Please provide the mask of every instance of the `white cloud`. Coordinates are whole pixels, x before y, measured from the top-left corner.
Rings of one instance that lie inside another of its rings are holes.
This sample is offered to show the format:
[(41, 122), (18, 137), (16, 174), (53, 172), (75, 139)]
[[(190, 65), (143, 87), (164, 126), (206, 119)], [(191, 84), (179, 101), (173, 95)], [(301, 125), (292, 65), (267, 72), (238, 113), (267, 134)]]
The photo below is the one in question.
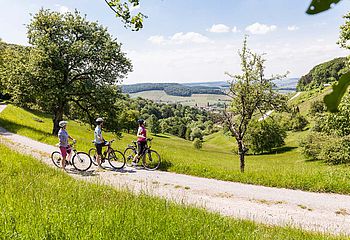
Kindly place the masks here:
[(213, 42), (210, 39), (203, 35), (199, 33), (193, 32), (186, 32), (188, 33), (178, 32), (180, 33), (175, 33), (175, 34), (166, 38), (166, 37), (159, 35), (152, 36), (147, 39), (151, 42), (151, 43), (160, 45), (161, 44), (163, 45), (168, 44), (178, 44), (193, 43), (200, 44), (205, 43), (209, 43)]
[(201, 34), (194, 32), (186, 32), (188, 33), (178, 32), (180, 33), (175, 33), (170, 39), (171, 42), (176, 44), (189, 43), (206, 43), (210, 42), (209, 38), (206, 37)]
[(256, 22), (256, 23), (253, 24), (246, 27), (245, 30), (253, 34), (268, 34), (266, 33), (274, 31), (278, 28), (277, 27), (276, 25), (270, 25), (270, 26)]
[(152, 36), (147, 39), (154, 44), (161, 44), (165, 43), (165, 39), (164, 36), (157, 35), (153, 36)]
[(299, 29), (299, 27), (294, 25), (290, 26), (287, 27), (288, 31), (295, 31)]
[(226, 33), (231, 32), (235, 33), (239, 32), (238, 28), (235, 26), (232, 28), (231, 28), (228, 26), (224, 24), (213, 24), (211, 28), (207, 29), (208, 32), (217, 33)]
[(66, 6), (58, 4), (55, 4), (55, 5), (58, 9), (59, 12), (63, 14), (69, 12), (71, 12), (71, 10)]
[(230, 32), (230, 27), (226, 26), (228, 25), (220, 24), (215, 24), (209, 29), (206, 30), (213, 33), (225, 33)]

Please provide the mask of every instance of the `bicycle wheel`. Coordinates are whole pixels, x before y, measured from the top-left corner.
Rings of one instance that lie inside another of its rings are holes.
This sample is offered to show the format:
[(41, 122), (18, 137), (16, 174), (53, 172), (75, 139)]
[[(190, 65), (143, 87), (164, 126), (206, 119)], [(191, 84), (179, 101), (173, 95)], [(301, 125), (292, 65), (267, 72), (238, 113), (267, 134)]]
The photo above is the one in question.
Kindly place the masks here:
[(136, 152), (135, 148), (129, 147), (124, 150), (124, 155), (126, 159), (126, 165), (128, 166), (132, 166), (132, 162), (134, 158), (135, 154), (136, 156)]
[(87, 153), (83, 152), (78, 152), (73, 156), (72, 161), (72, 163), (75, 168), (80, 171), (84, 171), (88, 170), (91, 166), (92, 165), (92, 161), (90, 157)]
[(96, 148), (91, 148), (89, 151), (89, 155), (91, 159), (93, 164), (96, 166), (98, 165), (97, 162), (96, 158), (97, 156)]
[(111, 166), (115, 169), (122, 169), (125, 165), (126, 162), (125, 157), (123, 153), (117, 150), (111, 150), (108, 155), (108, 161)]
[(156, 151), (152, 150), (147, 150), (143, 159), (142, 160), (142, 165), (146, 168), (144, 169), (151, 170), (155, 170), (159, 167), (161, 162), (161, 158), (159, 154)]
[(61, 162), (63, 157), (62, 156), (60, 152), (58, 151), (54, 151), (51, 155), (51, 159), (55, 166), (59, 168), (61, 168)]

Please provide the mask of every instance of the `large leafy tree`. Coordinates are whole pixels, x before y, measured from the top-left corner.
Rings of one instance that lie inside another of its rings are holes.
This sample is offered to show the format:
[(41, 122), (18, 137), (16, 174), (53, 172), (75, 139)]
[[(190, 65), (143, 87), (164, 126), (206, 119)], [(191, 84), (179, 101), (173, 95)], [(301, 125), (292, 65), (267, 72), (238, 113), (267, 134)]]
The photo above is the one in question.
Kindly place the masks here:
[(286, 97), (276, 92), (272, 89), (273, 85), (272, 81), (284, 77), (282, 76), (277, 76), (269, 78), (266, 78), (264, 74), (264, 64), (265, 60), (259, 55), (250, 51), (247, 46), (247, 40), (245, 39), (240, 53), (242, 73), (241, 75), (234, 75), (227, 73), (232, 79), (228, 93), (231, 98), (231, 104), (224, 110), (224, 120), (232, 135), (236, 139), (240, 161), (240, 166), (241, 172), (244, 172), (245, 164), (245, 155), (248, 149), (246, 147), (244, 143), (244, 138), (254, 114), (259, 113), (264, 114), (271, 109), (280, 110), (286, 108)]
[[(110, 130), (118, 130), (117, 117), (119, 108), (115, 105), (121, 94), (116, 84), (126, 77), (127, 73), (132, 70), (132, 65), (121, 50), (121, 45), (108, 33), (106, 28), (94, 22), (87, 21), (85, 17), (80, 16), (78, 12), (62, 14), (41, 9), (33, 18), (28, 27), (28, 36), (31, 46), (30, 51), (25, 60), (20, 61), (23, 66), (23, 71), (30, 75), (25, 78), (26, 84), (31, 90), (31, 100), (43, 110), (53, 114), (53, 134), (57, 134), (59, 128), (58, 124), (63, 118), (64, 114), (77, 116), (92, 122), (97, 115), (107, 118)], [(12, 84), (21, 75), (17, 73), (16, 61), (8, 69), (8, 76), (12, 76), (12, 80), (6, 84), (10, 91), (19, 84)], [(24, 87), (16, 91), (11, 91), (15, 98), (23, 94)]]

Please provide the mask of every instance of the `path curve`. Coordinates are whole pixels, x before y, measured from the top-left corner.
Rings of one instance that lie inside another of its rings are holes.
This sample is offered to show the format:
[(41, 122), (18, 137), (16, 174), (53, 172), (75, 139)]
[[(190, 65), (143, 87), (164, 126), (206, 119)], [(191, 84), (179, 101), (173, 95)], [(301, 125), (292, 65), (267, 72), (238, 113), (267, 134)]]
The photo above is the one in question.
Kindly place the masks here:
[[(259, 119), (258, 121), (260, 121), (264, 120), (270, 116), (274, 111), (275, 110), (271, 110), (267, 112), (260, 118)], [(294, 96), (289, 99), (288, 101), (290, 101), (298, 97), (301, 93), (302, 92), (297, 92)]]
[[(209, 179), (173, 173), (130, 168), (126, 167), (123, 171), (117, 172), (111, 171), (97, 172), (93, 169), (83, 176), (71, 170), (69, 173), (72, 177), (86, 181), (110, 185), (119, 189), (127, 189), (135, 193), (143, 192), (150, 195), (165, 198), (180, 203), (194, 205), (227, 216), (243, 219), (247, 219), (262, 223), (284, 226), (291, 226), (308, 230), (350, 235), (350, 196), (337, 194), (315, 193), (296, 190), (274, 188)], [(53, 151), (58, 149), (56, 147), (38, 142), (29, 138), (8, 132), (0, 127), (0, 143), (4, 144), (17, 151), (34, 156), (49, 165), (54, 167), (48, 155)]]

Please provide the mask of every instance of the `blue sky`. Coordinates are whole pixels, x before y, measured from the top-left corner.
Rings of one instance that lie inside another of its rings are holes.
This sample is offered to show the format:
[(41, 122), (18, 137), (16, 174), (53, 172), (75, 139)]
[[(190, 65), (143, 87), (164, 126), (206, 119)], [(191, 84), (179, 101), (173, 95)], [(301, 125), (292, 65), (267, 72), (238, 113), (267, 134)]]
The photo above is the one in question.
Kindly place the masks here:
[(86, 15), (89, 20), (98, 22), (108, 28), (111, 34), (123, 44), (123, 49), (132, 61), (135, 69), (124, 82), (125, 84), (141, 82), (190, 82), (227, 80), (226, 71), (235, 74), (240, 74), (240, 66), (237, 51), (241, 48), (244, 35), (248, 34), (248, 46), (256, 52), (265, 54), (266, 61), (266, 75), (289, 72), (289, 77), (299, 77), (307, 73), (314, 65), (336, 57), (349, 55), (348, 51), (339, 48), (336, 42), (339, 36), (339, 26), (344, 23), (343, 15), (350, 11), (350, 0), (343, 0), (331, 10), (314, 16), (305, 15), (305, 11), (311, 0), (300, 1), (290, 0), (222, 0), (218, 1), (188, 0), (141, 0), (141, 7), (134, 11), (141, 11), (148, 16), (141, 31), (135, 32), (124, 28), (121, 22), (117, 19), (106, 5), (103, 0), (69, 0), (64, 1), (46, 0), (16, 1), (0, 0), (0, 38), (7, 42), (22, 44), (27, 44), (25, 24), (29, 23), (31, 18), (30, 13), (36, 13), (41, 7), (63, 12), (77, 10)]

